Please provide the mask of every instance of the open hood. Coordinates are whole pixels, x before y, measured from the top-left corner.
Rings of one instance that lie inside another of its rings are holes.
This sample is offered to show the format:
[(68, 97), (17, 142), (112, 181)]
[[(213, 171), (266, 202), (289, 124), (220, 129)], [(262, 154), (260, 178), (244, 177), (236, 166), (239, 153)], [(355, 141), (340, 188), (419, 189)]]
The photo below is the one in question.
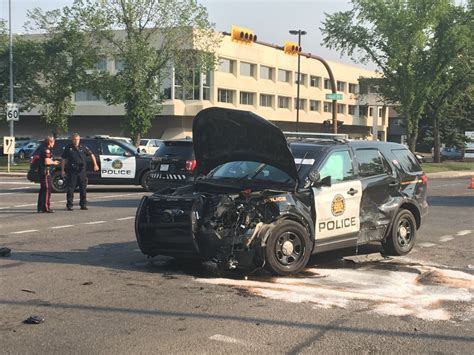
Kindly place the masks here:
[(290, 151), (285, 137), (280, 129), (272, 123), (253, 113), (245, 111), (214, 107), (202, 110), (195, 117), (193, 123), (193, 142), (198, 173), (206, 174), (216, 167), (227, 162), (236, 161), (254, 161), (264, 163), (280, 169), (297, 181), (297, 171), (292, 153)]

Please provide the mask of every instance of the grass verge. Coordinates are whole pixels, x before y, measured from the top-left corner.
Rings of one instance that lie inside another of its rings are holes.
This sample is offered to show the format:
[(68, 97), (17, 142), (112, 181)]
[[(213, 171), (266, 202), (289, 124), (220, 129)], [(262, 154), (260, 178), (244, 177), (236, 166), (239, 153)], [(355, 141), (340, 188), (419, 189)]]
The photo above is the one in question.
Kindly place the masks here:
[(473, 175), (474, 173), (474, 162), (443, 162), (441, 163), (424, 163), (423, 162), (422, 167), (425, 173), (431, 173), (449, 171), (460, 171), (473, 170)]
[[(29, 168), (29, 160), (24, 160), (22, 161), (15, 159), (15, 165), (11, 165), (10, 168), (10, 172), (27, 172)], [(0, 156), (0, 172), (7, 172), (7, 157), (5, 156)]]

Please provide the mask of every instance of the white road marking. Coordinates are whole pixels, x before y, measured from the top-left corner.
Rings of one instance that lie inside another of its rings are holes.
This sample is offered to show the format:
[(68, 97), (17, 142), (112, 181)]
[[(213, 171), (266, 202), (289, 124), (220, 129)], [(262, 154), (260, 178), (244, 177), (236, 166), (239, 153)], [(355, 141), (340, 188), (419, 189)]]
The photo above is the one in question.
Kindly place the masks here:
[(60, 225), (62, 226), (56, 226), (50, 228), (52, 229), (59, 229), (72, 227), (75, 225)]
[(119, 221), (128, 220), (130, 219), (134, 219), (135, 217), (136, 216), (131, 216), (129, 217), (118, 218), (115, 220)]
[(91, 222), (86, 222), (81, 224), (84, 224), (89, 225), (102, 224), (107, 222), (105, 221), (95, 221)]
[(216, 334), (208, 338), (211, 340), (220, 341), (222, 342), (236, 344), (246, 345), (246, 342), (243, 341), (235, 338), (219, 334)]
[(12, 191), (21, 190), (28, 189), (32, 189), (36, 187), (17, 187), (15, 188), (10, 188), (7, 190)]
[(441, 242), (446, 242), (454, 239), (454, 237), (450, 235), (446, 235), (439, 238), (440, 243)]
[(430, 187), (428, 188), (432, 189), (433, 188), (444, 187), (458, 185), (464, 185), (464, 183), (453, 183), (451, 184), (434, 185), (430, 185)]
[(427, 248), (432, 247), (437, 245), (434, 243), (426, 242), (424, 243), (418, 243), (417, 245), (421, 247), (425, 247)]
[(39, 230), (31, 229), (33, 230), (28, 230), (13, 232), (10, 234), (22, 234), (27, 233), (36, 232)]
[(464, 230), (457, 232), (458, 237), (459, 236), (463, 236), (471, 233), (473, 231), (469, 230)]
[(13, 208), (28, 207), (32, 206), (36, 206), (38, 204), (26, 204), (22, 205), (18, 205), (13, 207)]
[[(36, 183), (30, 182), (0, 182), (0, 185), (36, 185)], [(39, 187), (39, 184), (38, 185)]]

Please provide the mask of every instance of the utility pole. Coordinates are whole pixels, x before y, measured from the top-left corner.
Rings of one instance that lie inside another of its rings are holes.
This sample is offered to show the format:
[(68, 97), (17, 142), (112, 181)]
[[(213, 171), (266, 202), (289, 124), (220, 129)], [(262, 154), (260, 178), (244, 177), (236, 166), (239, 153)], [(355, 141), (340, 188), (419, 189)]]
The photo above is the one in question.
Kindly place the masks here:
[[(11, 8), (11, 0), (9, 0), (9, 86), (9, 102), (13, 104), (14, 103), (13, 80), (13, 48), (12, 31)], [(14, 121), (10, 119), (10, 136), (14, 138)], [(14, 164), (14, 154), (11, 154), (11, 164)]]
[(300, 131), (299, 130), (299, 120), (300, 98), (300, 75), (301, 77), (300, 68), (300, 61), (301, 55), (300, 57), (301, 49), (301, 36), (307, 34), (307, 32), (303, 30), (290, 30), (289, 33), (293, 35), (298, 35), (298, 46), (297, 57), (298, 55), (297, 62), (297, 96), (296, 103), (297, 101), (296, 110), (296, 132)]

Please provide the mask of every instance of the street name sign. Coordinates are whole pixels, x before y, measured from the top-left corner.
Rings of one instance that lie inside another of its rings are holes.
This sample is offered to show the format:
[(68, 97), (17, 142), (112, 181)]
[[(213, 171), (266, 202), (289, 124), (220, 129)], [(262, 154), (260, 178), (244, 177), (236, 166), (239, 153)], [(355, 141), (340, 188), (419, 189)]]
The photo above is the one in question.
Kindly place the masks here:
[(330, 93), (329, 95), (329, 93), (325, 95), (326, 100), (342, 100), (343, 98), (343, 94), (334, 93)]

